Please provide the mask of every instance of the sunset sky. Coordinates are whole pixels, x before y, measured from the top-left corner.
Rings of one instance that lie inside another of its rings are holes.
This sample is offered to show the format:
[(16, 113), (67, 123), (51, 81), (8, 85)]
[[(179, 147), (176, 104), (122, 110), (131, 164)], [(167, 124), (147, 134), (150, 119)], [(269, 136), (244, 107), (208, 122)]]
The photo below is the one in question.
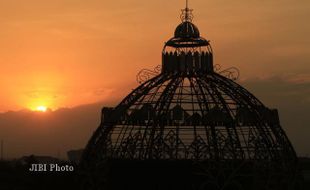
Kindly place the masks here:
[[(54, 110), (57, 120), (52, 124), (58, 126), (62, 132), (54, 132), (47, 144), (34, 150), (35, 140), (31, 142), (27, 139), (36, 139), (39, 134), (41, 138), (46, 140), (51, 131), (45, 131), (46, 136), (41, 137), (43, 133), (33, 129), (33, 136), (23, 136), (23, 131), (17, 134), (26, 141), (18, 142), (11, 141), (12, 157), (33, 152), (47, 154), (45, 146), (50, 146), (53, 152), (57, 152), (57, 142), (67, 142), (63, 147), (63, 152), (71, 148), (78, 148), (84, 146), (99, 121), (100, 106), (118, 102), (137, 85), (136, 74), (143, 68), (151, 69), (161, 64), (161, 52), (165, 41), (172, 37), (176, 27), (180, 22), (180, 13), (185, 5), (185, 0), (158, 0), (154, 1), (138, 0), (120, 0), (116, 1), (94, 0), (0, 0), (0, 138), (9, 137), (13, 140), (19, 125), (24, 125), (23, 120), (16, 121), (13, 116), (6, 114), (7, 110), (16, 112), (26, 109), (43, 111), (47, 108)], [(215, 63), (225, 68), (233, 66), (238, 67), (242, 75), (238, 81), (252, 92), (268, 106), (278, 108), (283, 126), (300, 154), (310, 154), (309, 142), (310, 126), (308, 128), (310, 108), (310, 0), (305, 0), (190, 0), (189, 5), (194, 11), (193, 23), (197, 25), (202, 36), (211, 41)], [(75, 121), (65, 133), (61, 126), (67, 127), (76, 117), (73, 113), (68, 119), (61, 115), (64, 111), (55, 112), (60, 108), (75, 108), (80, 105), (97, 105), (85, 114), (82, 108), (74, 112), (88, 117), (83, 118), (83, 122)], [(23, 130), (29, 130), (37, 121), (32, 119)], [(78, 128), (77, 126), (88, 123), (91, 128)], [(70, 129), (80, 129), (74, 137)], [(24, 148), (18, 147), (24, 142), (30, 142), (28, 146), (24, 143)], [(72, 135), (75, 139), (68, 141), (68, 135)], [(61, 133), (63, 141), (56, 138)]]
[[(163, 45), (173, 34), (175, 28), (180, 21), (179, 14), (186, 1), (181, 0), (159, 0), (155, 1), (133, 0), (108, 1), (104, 0), (9, 0), (0, 0), (0, 62), (1, 66), (0, 75), (0, 111), (25, 109), (34, 109), (39, 106), (46, 106), (55, 110), (60, 107), (69, 107), (101, 101), (114, 97), (120, 97), (124, 95), (137, 85), (135, 78), (136, 73), (143, 68), (152, 68), (161, 63), (161, 52)], [(223, 67), (236, 66), (241, 70), (241, 79), (279, 77), (292, 82), (310, 82), (310, 40), (309, 36), (310, 28), (308, 21), (310, 17), (310, 1), (306, 0), (270, 0), (266, 1), (256, 0), (249, 1), (239, 0), (219, 0), (215, 1), (191, 0), (189, 6), (194, 9), (194, 22), (199, 28), (202, 35), (211, 41), (215, 54), (215, 62)]]

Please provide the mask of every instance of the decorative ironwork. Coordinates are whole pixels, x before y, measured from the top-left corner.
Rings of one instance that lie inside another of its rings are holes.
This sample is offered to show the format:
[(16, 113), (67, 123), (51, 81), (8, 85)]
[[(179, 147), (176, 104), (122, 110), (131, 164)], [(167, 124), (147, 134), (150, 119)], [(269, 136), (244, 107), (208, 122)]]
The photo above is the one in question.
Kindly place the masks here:
[(230, 67), (226, 69), (222, 70), (221, 71), (221, 66), (218, 64), (217, 63), (214, 67), (215, 72), (217, 72), (222, 75), (232, 80), (238, 80), (238, 79), (240, 75), (239, 69), (235, 67)]
[(188, 0), (186, 0), (186, 8), (184, 9), (182, 9), (182, 13), (180, 17), (182, 22), (192, 22), (193, 18), (194, 17), (192, 13), (193, 9), (189, 9), (188, 6)]
[(136, 76), (136, 80), (139, 84), (143, 84), (142, 83), (147, 81), (151, 78), (159, 74), (161, 70), (161, 65), (156, 66), (153, 70), (146, 69), (143, 69), (140, 71), (139, 72)]
[[(85, 150), (81, 164), (87, 168), (99, 168), (109, 164), (109, 168), (115, 166), (114, 171), (119, 171), (115, 177), (111, 171), (106, 177), (111, 180), (106, 186), (116, 189), (147, 189), (151, 183), (157, 189), (208, 189), (212, 190), (227, 189), (252, 189), (292, 190), (299, 179), (295, 152), (289, 140), (280, 125), (277, 110), (269, 109), (252, 94), (235, 82), (239, 76), (239, 70), (234, 67), (221, 70), (221, 66), (213, 64), (213, 54), (212, 49), (208, 41), (201, 37), (197, 27), (191, 23), (190, 10), (187, 5), (183, 13), (183, 22), (177, 28), (174, 36), (165, 44), (162, 54), (163, 60), (162, 67), (158, 66), (153, 70), (143, 69), (137, 75), (137, 82), (141, 84), (127, 96), (114, 108), (104, 109), (101, 124), (90, 140)], [(124, 187), (120, 186), (122, 180), (127, 183)], [(157, 175), (156, 168), (160, 168), (161, 174)], [(129, 170), (131, 174), (120, 175)], [(167, 177), (159, 178), (167, 173)], [(127, 168), (133, 166), (133, 171)], [(177, 168), (184, 168), (180, 172)], [(157, 181), (150, 181), (155, 177)], [(104, 187), (99, 184), (98, 189)], [(118, 180), (114, 184), (113, 179)], [(176, 173), (170, 174), (171, 170)]]

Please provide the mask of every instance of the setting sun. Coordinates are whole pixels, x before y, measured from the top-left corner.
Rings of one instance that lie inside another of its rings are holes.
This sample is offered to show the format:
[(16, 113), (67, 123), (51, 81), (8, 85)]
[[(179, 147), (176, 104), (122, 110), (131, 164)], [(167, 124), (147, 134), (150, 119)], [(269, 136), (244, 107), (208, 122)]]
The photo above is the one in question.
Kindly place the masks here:
[(42, 112), (46, 112), (47, 108), (46, 106), (39, 106), (35, 109), (38, 111)]

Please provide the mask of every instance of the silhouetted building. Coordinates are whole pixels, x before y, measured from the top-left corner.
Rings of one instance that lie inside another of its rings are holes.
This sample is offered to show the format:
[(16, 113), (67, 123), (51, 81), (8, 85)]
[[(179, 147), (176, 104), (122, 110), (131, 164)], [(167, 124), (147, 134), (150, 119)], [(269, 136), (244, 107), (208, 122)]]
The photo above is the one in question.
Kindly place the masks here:
[(80, 160), (82, 156), (82, 154), (84, 150), (85, 149), (79, 149), (77, 150), (71, 150), (67, 152), (67, 156), (68, 156), (70, 162), (77, 164), (79, 164)]
[(59, 163), (64, 162), (62, 161), (57, 158), (56, 158), (49, 156), (40, 156), (34, 155), (30, 155), (28, 156), (24, 156), (17, 160), (22, 164), (44, 164)]
[(238, 69), (232, 68), (220, 71), (217, 65), (213, 64), (213, 52), (209, 41), (202, 37), (197, 27), (193, 24), (191, 11), (187, 6), (181, 15), (182, 23), (177, 26), (173, 37), (165, 44), (162, 54), (162, 65), (161, 72), (157, 74), (158, 66), (154, 71), (145, 69), (136, 77), (141, 84), (135, 89), (114, 108), (103, 108), (101, 124), (90, 140), (84, 152), (81, 165), (89, 173), (84, 178), (84, 188), (95, 189), (178, 189), (206, 189), (214, 190), (225, 189), (264, 190), (268, 189), (277, 190), (297, 189), (300, 182), (295, 151), (280, 124), (277, 110), (268, 108), (252, 94), (234, 81), (238, 76)]

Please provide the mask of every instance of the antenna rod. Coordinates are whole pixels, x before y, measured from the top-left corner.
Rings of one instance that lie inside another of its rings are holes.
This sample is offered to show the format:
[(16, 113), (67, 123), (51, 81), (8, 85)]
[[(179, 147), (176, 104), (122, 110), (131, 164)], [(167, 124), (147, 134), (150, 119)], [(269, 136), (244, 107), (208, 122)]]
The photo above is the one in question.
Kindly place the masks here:
[(188, 0), (186, 0), (186, 4), (185, 13), (185, 20), (188, 21), (189, 17), (189, 11), (188, 4)]

